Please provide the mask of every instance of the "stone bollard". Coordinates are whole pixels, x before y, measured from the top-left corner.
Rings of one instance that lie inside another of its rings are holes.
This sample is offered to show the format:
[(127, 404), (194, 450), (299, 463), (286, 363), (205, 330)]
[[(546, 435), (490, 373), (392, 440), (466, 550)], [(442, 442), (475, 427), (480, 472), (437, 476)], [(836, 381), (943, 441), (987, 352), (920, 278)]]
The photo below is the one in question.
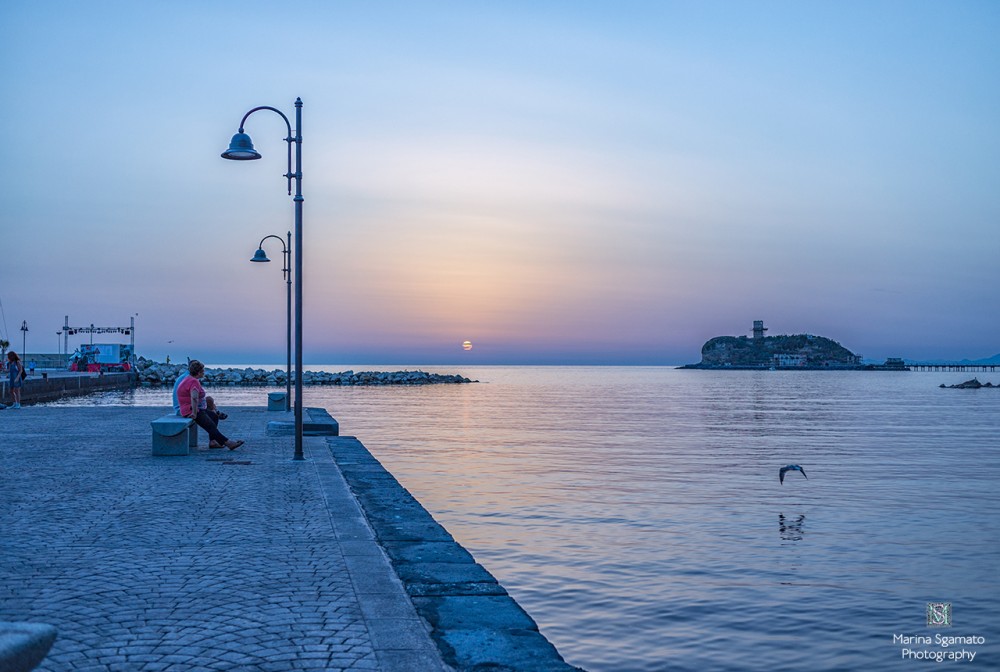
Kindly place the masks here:
[(268, 411), (286, 411), (286, 392), (270, 392), (268, 395), (268, 403), (267, 407)]

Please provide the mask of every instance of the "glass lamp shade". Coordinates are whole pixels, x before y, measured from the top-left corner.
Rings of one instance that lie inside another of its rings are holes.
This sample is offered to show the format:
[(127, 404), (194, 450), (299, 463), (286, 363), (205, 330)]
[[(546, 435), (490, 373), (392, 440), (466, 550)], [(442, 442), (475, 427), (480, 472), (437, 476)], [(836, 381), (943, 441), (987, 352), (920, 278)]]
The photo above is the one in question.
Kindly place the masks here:
[(253, 262), (270, 262), (270, 259), (267, 257), (265, 252), (262, 248), (258, 248), (254, 254), (253, 258), (250, 260)]
[(233, 160), (251, 160), (260, 159), (261, 155), (254, 149), (250, 135), (240, 132), (233, 136), (229, 148), (221, 154), (222, 158)]

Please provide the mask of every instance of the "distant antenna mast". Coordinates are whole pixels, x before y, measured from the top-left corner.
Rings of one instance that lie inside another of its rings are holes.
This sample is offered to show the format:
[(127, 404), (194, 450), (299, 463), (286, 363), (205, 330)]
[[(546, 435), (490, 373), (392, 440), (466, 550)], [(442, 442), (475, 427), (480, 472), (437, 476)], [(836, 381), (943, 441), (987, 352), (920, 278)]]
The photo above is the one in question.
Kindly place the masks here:
[(768, 331), (764, 326), (763, 320), (755, 320), (753, 323), (753, 336), (754, 340), (760, 340), (764, 338), (764, 332)]

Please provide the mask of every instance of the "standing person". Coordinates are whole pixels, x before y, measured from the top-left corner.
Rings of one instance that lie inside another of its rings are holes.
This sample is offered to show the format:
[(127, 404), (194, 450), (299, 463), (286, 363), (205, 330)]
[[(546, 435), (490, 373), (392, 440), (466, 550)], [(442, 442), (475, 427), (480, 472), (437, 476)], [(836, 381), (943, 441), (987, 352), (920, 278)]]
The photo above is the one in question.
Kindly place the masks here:
[(233, 451), (245, 443), (241, 440), (237, 441), (230, 440), (220, 432), (217, 425), (204, 409), (200, 408), (202, 401), (206, 396), (200, 380), (204, 375), (204, 366), (199, 360), (191, 360), (189, 367), (189, 376), (184, 379), (177, 388), (177, 395), (181, 416), (191, 418), (209, 434), (210, 440)]
[(21, 408), (20, 400), (21, 398), (22, 376), (24, 368), (17, 354), (13, 351), (7, 352), (9, 384), (14, 404), (10, 407), (16, 409)]
[(29, 373), (33, 376), (35, 372), (36, 364), (35, 360), (30, 360), (28, 365), (29, 369)]

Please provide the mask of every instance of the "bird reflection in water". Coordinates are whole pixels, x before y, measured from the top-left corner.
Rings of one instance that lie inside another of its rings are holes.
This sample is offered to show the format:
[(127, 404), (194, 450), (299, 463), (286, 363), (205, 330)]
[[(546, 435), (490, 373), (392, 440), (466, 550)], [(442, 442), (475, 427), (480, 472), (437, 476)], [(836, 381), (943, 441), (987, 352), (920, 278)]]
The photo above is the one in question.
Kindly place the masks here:
[(805, 515), (801, 514), (795, 517), (787, 516), (783, 514), (779, 514), (779, 533), (782, 540), (789, 541), (801, 541), (804, 535), (803, 528), (805, 519)]

